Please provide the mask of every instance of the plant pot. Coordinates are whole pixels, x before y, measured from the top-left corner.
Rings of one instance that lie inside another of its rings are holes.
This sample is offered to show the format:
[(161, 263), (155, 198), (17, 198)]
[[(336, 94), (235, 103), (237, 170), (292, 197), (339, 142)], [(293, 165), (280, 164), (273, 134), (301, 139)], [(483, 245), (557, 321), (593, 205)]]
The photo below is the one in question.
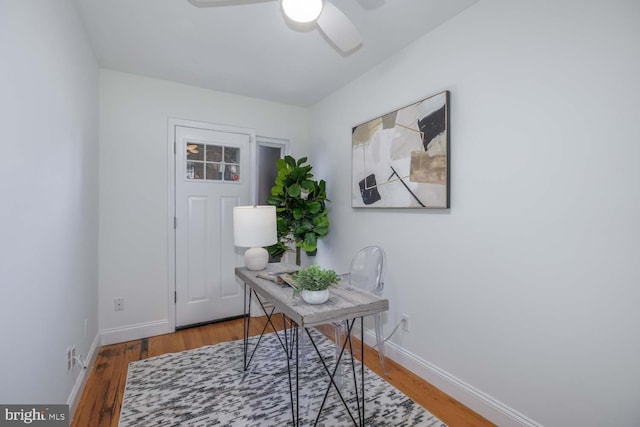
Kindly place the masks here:
[(317, 291), (302, 290), (301, 294), (303, 300), (309, 304), (321, 304), (326, 302), (329, 298), (329, 289)]

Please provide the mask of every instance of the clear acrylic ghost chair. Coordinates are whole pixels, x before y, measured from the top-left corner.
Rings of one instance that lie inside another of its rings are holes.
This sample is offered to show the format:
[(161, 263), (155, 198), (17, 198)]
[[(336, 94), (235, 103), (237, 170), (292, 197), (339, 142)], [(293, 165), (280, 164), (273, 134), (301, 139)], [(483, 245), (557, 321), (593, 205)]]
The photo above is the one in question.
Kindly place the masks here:
[[(384, 284), (384, 276), (386, 260), (386, 256), (384, 250), (378, 246), (367, 246), (359, 251), (351, 261), (349, 273), (341, 276), (343, 278), (348, 280), (349, 286), (356, 287), (362, 289), (379, 296), (382, 295)], [(382, 313), (373, 314), (374, 320), (377, 345), (376, 346), (384, 375), (388, 376), (388, 372), (386, 368), (384, 354), (384, 337), (382, 333)], [(344, 335), (348, 329), (345, 321), (335, 324), (335, 343), (344, 343)], [(336, 345), (336, 361), (340, 352), (340, 345)], [(342, 371), (341, 366), (338, 370), (339, 377)]]

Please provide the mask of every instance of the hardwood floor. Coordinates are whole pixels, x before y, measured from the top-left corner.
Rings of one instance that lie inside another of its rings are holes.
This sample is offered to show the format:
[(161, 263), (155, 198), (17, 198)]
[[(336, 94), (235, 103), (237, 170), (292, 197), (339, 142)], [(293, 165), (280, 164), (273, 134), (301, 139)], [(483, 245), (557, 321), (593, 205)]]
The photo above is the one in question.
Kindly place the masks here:
[[(243, 325), (242, 318), (183, 330), (170, 334), (158, 336), (102, 347), (98, 353), (94, 367), (88, 379), (85, 389), (71, 425), (73, 427), (117, 427), (125, 385), (128, 366), (130, 362), (160, 355), (166, 353), (177, 352), (222, 342), (243, 339)], [(387, 358), (388, 370), (391, 376), (386, 378), (391, 384), (450, 426), (454, 427), (459, 426), (482, 427), (494, 425), (477, 414), (402, 367)], [(365, 346), (365, 364), (379, 375), (383, 374), (375, 350)], [(252, 318), (250, 335), (259, 335), (266, 318)], [(278, 329), (283, 326), (275, 322)]]

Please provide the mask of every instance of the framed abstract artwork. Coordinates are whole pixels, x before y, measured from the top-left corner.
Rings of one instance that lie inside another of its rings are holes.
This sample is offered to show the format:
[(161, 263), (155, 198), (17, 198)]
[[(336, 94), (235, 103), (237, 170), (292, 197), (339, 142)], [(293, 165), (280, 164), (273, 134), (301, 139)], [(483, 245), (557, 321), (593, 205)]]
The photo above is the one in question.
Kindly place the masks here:
[(450, 208), (449, 91), (444, 91), (420, 101), (353, 127), (352, 132), (352, 208)]

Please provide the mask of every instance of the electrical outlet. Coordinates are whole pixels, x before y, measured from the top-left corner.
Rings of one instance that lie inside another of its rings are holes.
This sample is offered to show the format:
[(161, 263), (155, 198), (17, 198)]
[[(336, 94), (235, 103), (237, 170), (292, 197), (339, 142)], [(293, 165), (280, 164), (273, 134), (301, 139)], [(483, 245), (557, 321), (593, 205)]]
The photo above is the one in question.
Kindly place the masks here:
[(71, 363), (70, 361), (71, 367), (75, 366), (76, 349), (74, 344), (74, 346), (72, 346), (70, 351), (70, 355)]
[(123, 311), (124, 309), (124, 298), (120, 297), (114, 299), (114, 311)]
[(404, 332), (409, 332), (409, 316), (405, 314), (402, 314), (401, 317), (402, 328)]
[(68, 372), (71, 368), (72, 366), (72, 355), (71, 357), (72, 351), (72, 346), (68, 346), (66, 352), (67, 368)]

